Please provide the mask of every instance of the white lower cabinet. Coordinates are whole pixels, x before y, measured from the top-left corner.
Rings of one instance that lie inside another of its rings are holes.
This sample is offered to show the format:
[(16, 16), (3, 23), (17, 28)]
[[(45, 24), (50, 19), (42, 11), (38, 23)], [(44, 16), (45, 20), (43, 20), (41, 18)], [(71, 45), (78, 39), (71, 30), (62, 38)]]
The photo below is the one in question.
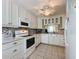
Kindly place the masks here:
[(53, 45), (64, 46), (64, 39), (63, 35), (57, 34), (41, 34), (41, 43), (49, 44)]
[(35, 45), (38, 46), (40, 44), (41, 40), (41, 35), (40, 34), (36, 34)]
[(49, 38), (48, 39), (48, 43), (51, 44), (57, 44), (56, 40), (57, 42), (55, 35), (51, 34), (48, 34)]
[[(24, 44), (22, 42), (21, 44), (13, 46), (14, 47), (10, 47), (4, 50), (2, 50), (2, 59), (24, 59)], [(8, 44), (8, 43), (7, 42), (7, 44)], [(17, 44), (17, 43), (16, 42), (16, 44)], [(5, 43), (5, 45), (6, 45), (6, 44)], [(4, 48), (4, 47), (3, 46), (3, 48)]]
[[(4, 53), (2, 55), (3, 59), (23, 59), (23, 53), (21, 52), (24, 51), (20, 48), (23, 46), (19, 46), (15, 47), (8, 49), (2, 52)], [(22, 51), (21, 51), (21, 50), (22, 50)]]
[(49, 44), (48, 43), (48, 34), (41, 34), (41, 43)]

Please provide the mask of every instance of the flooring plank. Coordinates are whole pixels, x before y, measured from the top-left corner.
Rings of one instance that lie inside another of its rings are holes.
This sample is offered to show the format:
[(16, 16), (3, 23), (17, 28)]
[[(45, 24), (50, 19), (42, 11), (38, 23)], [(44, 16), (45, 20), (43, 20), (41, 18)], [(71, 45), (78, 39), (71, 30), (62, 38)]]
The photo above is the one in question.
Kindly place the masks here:
[(29, 56), (28, 59), (65, 59), (65, 48), (63, 47), (54, 46), (50, 45), (40, 44), (32, 54), (32, 55)]

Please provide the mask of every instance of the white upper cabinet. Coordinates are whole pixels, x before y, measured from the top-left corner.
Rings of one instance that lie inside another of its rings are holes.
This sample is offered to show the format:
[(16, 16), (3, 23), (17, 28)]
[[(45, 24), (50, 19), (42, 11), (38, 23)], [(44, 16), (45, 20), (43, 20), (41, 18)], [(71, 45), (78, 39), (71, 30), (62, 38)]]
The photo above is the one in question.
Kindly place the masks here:
[(16, 26), (18, 22), (17, 23), (18, 17), (18, 7), (15, 2), (15, 0), (3, 0), (2, 10), (3, 8), (2, 15), (2, 26), (5, 27), (15, 27)]
[(11, 0), (2, 0), (2, 11), (3, 9), (2, 14), (2, 25), (3, 27), (10, 26), (12, 24), (11, 21)]
[(44, 19), (44, 25), (48, 25), (48, 19)]
[(42, 25), (44, 22), (43, 18), (42, 21), (39, 17), (37, 20), (37, 28), (42, 29)]
[(36, 24), (38, 24), (37, 21), (37, 17), (36, 17), (32, 15), (31, 20), (31, 28), (35, 28), (36, 29), (38, 25)]
[(26, 11), (24, 7), (22, 6), (18, 6), (18, 11), (19, 13), (18, 14), (19, 18), (27, 18), (29, 16), (26, 15)]
[(49, 17), (39, 17), (38, 20), (38, 28), (48, 29), (47, 28), (50, 23), (51, 24), (55, 24), (60, 26), (60, 29), (64, 29), (65, 16), (61, 15), (57, 16)]
[(12, 26), (13, 27), (18, 27), (18, 19), (19, 21), (18, 14), (18, 6), (15, 1), (16, 0), (12, 0), (11, 13)]

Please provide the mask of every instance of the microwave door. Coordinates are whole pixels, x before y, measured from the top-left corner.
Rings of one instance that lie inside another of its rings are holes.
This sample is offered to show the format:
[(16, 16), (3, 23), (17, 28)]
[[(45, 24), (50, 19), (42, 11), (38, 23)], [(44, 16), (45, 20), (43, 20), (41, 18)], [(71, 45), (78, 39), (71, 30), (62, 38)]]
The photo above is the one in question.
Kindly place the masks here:
[(29, 24), (25, 22), (21, 22), (21, 26), (28, 27), (29, 25)]

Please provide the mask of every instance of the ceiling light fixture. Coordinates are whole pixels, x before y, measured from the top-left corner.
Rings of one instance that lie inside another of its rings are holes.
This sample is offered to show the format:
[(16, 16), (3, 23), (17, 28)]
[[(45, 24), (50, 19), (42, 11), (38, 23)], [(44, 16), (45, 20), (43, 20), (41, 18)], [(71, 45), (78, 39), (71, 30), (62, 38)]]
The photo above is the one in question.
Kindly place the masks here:
[(37, 7), (34, 8), (39, 12), (39, 14), (44, 16), (48, 16), (52, 15), (55, 11), (54, 8), (54, 4), (52, 4), (53, 0), (40, 0), (41, 4), (40, 2), (39, 8)]

